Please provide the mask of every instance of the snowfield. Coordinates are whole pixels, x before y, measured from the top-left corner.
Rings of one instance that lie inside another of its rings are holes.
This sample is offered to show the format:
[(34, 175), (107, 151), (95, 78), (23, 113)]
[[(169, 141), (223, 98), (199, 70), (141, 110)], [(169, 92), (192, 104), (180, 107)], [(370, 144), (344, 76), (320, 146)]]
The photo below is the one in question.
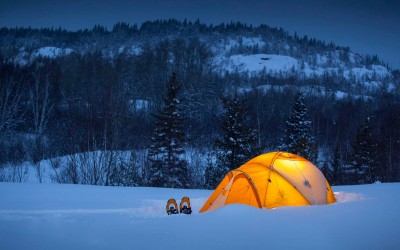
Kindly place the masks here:
[(223, 66), (227, 71), (232, 73), (236, 71), (241, 72), (248, 72), (251, 74), (255, 74), (260, 72), (264, 70), (268, 73), (273, 75), (280, 73), (294, 73), (294, 71), (298, 69), (298, 60), (294, 59), (293, 57), (287, 56), (268, 54), (254, 54), (252, 55), (233, 55), (229, 57), (228, 63), (225, 62), (225, 66)]
[[(273, 210), (259, 209), (242, 205), (229, 205), (213, 212), (198, 214), (199, 210), (212, 191), (204, 190), (186, 190), (155, 188), (138, 188), (29, 183), (0, 183), (0, 249), (361, 249), (397, 249), (400, 245), (399, 229), (400, 219), (400, 183), (333, 187), (339, 203), (329, 205), (298, 207), (281, 207)], [(194, 213), (190, 215), (167, 215), (165, 211), (166, 202), (170, 198), (176, 198), (179, 203), (182, 196), (190, 196)]]
[(48, 47), (42, 47), (44, 48), (37, 49), (32, 55), (32, 57), (39, 57), (39, 56), (51, 58), (55, 58), (60, 56), (67, 55), (71, 54), (73, 51), (72, 49), (66, 48)]
[(48, 46), (50, 47), (44, 47), (37, 49), (34, 51), (30, 53), (26, 51), (24, 47), (23, 47), (19, 49), (19, 53), (14, 57), (12, 61), (17, 64), (21, 66), (25, 66), (27, 65), (35, 59), (39, 57), (44, 57), (54, 59), (58, 57), (70, 55), (74, 50), (73, 50), (69, 48), (60, 48), (54, 47)]

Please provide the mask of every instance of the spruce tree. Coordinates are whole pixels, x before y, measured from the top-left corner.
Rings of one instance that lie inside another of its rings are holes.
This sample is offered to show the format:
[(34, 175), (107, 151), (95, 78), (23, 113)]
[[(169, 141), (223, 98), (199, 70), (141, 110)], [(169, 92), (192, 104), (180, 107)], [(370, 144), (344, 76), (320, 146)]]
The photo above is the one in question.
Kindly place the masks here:
[(308, 115), (308, 111), (306, 106), (304, 102), (304, 96), (300, 93), (296, 96), (295, 101), (292, 105), (291, 113), (286, 122), (285, 134), (282, 139), (282, 145), (278, 148), (282, 151), (285, 151), (299, 155), (311, 161), (315, 161), (317, 157), (316, 145), (314, 141), (314, 137), (312, 133), (311, 125), (311, 121)]
[(353, 152), (352, 159), (350, 165), (352, 169), (346, 173), (349, 177), (351, 184), (357, 184), (372, 183), (376, 181), (380, 181), (379, 170), (377, 160), (377, 141), (373, 134), (370, 117), (367, 117), (363, 123), (358, 128), (355, 140), (353, 144)]
[(188, 165), (184, 157), (185, 150), (181, 147), (184, 143), (183, 120), (184, 122), (183, 113), (181, 109), (181, 103), (178, 98), (178, 94), (181, 87), (177, 81), (174, 73), (168, 82), (167, 81), (166, 93), (163, 99), (163, 105), (154, 116), (156, 127), (151, 138), (152, 142), (148, 155), (150, 164), (149, 173), (149, 185), (157, 187), (185, 188), (190, 187), (188, 169)]
[(222, 137), (216, 139), (215, 143), (217, 163), (215, 167), (209, 169), (207, 174), (209, 182), (207, 183), (208, 187), (215, 187), (228, 171), (239, 167), (253, 157), (253, 151), (256, 139), (256, 134), (255, 130), (249, 127), (247, 123), (247, 116), (248, 112), (246, 109), (246, 101), (236, 96), (231, 99), (226, 98), (222, 98), (223, 104), (225, 111), (225, 118), (222, 122), (221, 127), (223, 133)]

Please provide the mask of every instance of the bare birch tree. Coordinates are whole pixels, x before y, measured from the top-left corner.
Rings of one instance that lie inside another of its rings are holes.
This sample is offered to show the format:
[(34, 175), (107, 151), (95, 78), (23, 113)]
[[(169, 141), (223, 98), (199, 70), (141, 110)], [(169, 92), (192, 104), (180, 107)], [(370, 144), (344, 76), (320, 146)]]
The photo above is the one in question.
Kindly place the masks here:
[(35, 134), (35, 146), (33, 154), (33, 162), (35, 163), (36, 175), (40, 183), (42, 182), (43, 178), (43, 168), (40, 162), (44, 156), (44, 139), (43, 135), (47, 127), (47, 124), (50, 119), (52, 110), (54, 106), (52, 102), (50, 96), (51, 80), (51, 72), (48, 72), (46, 68), (42, 69), (41, 66), (37, 66), (33, 76), (33, 83), (29, 91), (29, 102), (31, 106), (31, 109), (33, 121), (33, 126)]
[(25, 118), (22, 106), (22, 100), (25, 83), (24, 79), (18, 78), (16, 73), (14, 69), (10, 68), (6, 65), (1, 65), (2, 68), (0, 78), (0, 132), (3, 132), (11, 130), (17, 126), (18, 124), (23, 123)]
[(47, 126), (48, 121), (50, 120), (50, 116), (54, 106), (50, 99), (50, 83), (51, 81), (49, 73), (46, 73), (44, 77), (41, 79), (40, 75), (36, 74), (34, 81), (34, 83), (31, 88), (29, 92), (30, 103), (31, 105), (31, 109), (33, 117), (33, 122), (35, 134), (39, 136), (43, 135), (44, 132)]

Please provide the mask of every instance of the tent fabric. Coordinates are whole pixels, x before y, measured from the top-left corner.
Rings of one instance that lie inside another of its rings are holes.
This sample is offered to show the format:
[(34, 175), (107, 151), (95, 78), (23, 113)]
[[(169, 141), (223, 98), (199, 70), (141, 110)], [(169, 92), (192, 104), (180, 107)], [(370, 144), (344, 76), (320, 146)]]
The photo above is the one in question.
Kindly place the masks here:
[(224, 205), (233, 204), (244, 204), (260, 208), (273, 208), (281, 206), (298, 206), (328, 204), (336, 202), (333, 192), (327, 180), (318, 168), (309, 161), (295, 154), (284, 152), (273, 152), (261, 155), (252, 159), (240, 167), (227, 173), (223, 179), (200, 210), (200, 213), (217, 209)]

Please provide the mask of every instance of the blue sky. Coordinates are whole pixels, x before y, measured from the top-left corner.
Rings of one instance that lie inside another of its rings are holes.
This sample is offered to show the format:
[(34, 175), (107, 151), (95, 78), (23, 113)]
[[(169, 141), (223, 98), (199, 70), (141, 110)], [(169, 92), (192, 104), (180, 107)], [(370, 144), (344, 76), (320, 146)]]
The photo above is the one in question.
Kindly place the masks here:
[(400, 1), (392, 0), (365, 0), (361, 1), (349, 0), (307, 0), (303, 1), (285, 0), (249, 0), (245, 1), (233, 0), (174, 0), (105, 0), (101, 1), (87, 0), (71, 0), (67, 1), (55, 0), (1, 0), (0, 5), (0, 26), (12, 27), (21, 26), (44, 27), (63, 27), (69, 30), (75, 30), (99, 24), (110, 27), (118, 21), (122, 21), (139, 24), (144, 21), (157, 19), (172, 18), (194, 20), (198, 18), (203, 22), (217, 24), (222, 22), (239, 21), (254, 25), (265, 24), (275, 27), (281, 27), (293, 34), (295, 30), (299, 34), (335, 43), (342, 46), (349, 46), (353, 51), (365, 54), (376, 54), (393, 68), (400, 69)]

